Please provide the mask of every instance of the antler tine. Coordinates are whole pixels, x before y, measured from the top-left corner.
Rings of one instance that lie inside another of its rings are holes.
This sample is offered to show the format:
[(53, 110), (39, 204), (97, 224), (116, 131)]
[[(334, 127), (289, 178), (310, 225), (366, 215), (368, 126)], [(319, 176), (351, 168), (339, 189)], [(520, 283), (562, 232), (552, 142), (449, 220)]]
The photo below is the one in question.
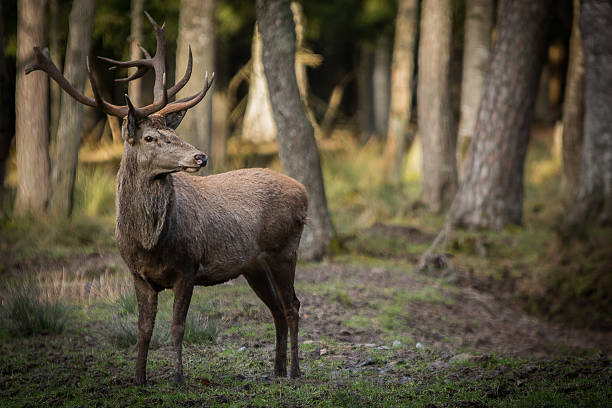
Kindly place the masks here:
[(145, 11), (144, 13), (154, 28), (157, 42), (155, 56), (150, 60), (155, 72), (154, 101), (158, 101), (166, 91), (162, 83), (162, 77), (165, 73), (165, 55), (166, 51), (165, 30), (165, 23), (160, 27), (155, 20), (151, 17), (149, 13)]
[(152, 58), (148, 51), (140, 44), (137, 44), (138, 47), (143, 53), (147, 59), (151, 59)]
[(96, 106), (104, 112), (122, 118), (127, 114), (128, 110), (127, 106), (119, 106), (111, 104), (103, 100), (100, 93), (92, 71), (90, 65), (89, 59), (87, 56), (86, 62), (88, 75), (89, 79), (94, 95), (95, 101), (95, 105), (91, 106)]
[(191, 49), (190, 44), (188, 48), (189, 49), (187, 69), (182, 79), (169, 89), (168, 90), (168, 97), (172, 97), (182, 89), (189, 80), (192, 72), (192, 67), (193, 61)]
[(207, 72), (205, 78), (205, 83), (204, 87), (200, 92), (189, 97), (187, 97), (169, 104), (158, 113), (164, 115), (170, 113), (179, 111), (186, 110), (194, 106), (202, 100), (213, 83), (215, 74), (214, 75), (214, 71), (209, 79)]
[(51, 78), (57, 82), (59, 86), (75, 99), (79, 102), (88, 106), (94, 107), (98, 106), (95, 100), (84, 95), (76, 89), (73, 86), (62, 74), (53, 62), (50, 56), (48, 48), (41, 49), (40, 47), (35, 46), (33, 49), (36, 60), (31, 64), (27, 65), (25, 68), (25, 73), (28, 74), (36, 70), (41, 70), (47, 73)]

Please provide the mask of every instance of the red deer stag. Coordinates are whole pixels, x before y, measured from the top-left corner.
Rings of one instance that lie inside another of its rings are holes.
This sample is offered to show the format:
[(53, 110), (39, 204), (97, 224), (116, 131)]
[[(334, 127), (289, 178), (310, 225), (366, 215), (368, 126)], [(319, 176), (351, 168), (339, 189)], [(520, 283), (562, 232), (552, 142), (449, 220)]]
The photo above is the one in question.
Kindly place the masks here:
[(276, 330), (275, 374), (282, 377), (287, 375), (287, 330), (291, 336), (291, 378), (300, 377), (297, 340), (300, 303), (294, 293), (294, 280), (298, 246), (306, 218), (308, 202), (305, 188), (296, 180), (267, 169), (245, 169), (204, 177), (188, 175), (183, 172), (195, 172), (207, 164), (207, 156), (178, 137), (175, 131), (188, 109), (200, 102), (212, 84), (213, 77), (206, 79), (204, 88), (198, 94), (172, 102), (168, 102), (189, 80), (192, 67), (191, 49), (185, 76), (173, 86), (165, 89), (165, 24), (160, 26), (147, 14), (156, 34), (157, 48), (154, 58), (141, 46), (145, 59), (124, 62), (98, 57), (113, 65), (110, 69), (137, 67), (137, 71), (128, 77), (116, 80), (126, 82), (142, 77), (150, 68), (155, 72), (154, 102), (144, 107), (134, 107), (126, 94), (126, 105), (118, 106), (103, 100), (88, 62), (87, 67), (94, 98), (87, 97), (73, 87), (64, 77), (51, 60), (47, 49), (34, 48), (36, 59), (25, 71), (43, 70), (74, 98), (83, 104), (98, 108), (108, 114), (122, 118), (123, 155), (117, 177), (116, 223), (115, 236), (117, 247), (133, 276), (139, 311), (138, 324), (138, 353), (135, 371), (135, 382), (142, 385), (146, 380), (146, 361), (157, 310), (158, 291), (172, 288), (174, 292), (173, 316), (171, 334), (176, 355), (175, 381), (184, 382), (182, 363), (182, 343), (187, 312), (195, 285), (215, 285), (243, 275), (253, 290), (272, 312)]

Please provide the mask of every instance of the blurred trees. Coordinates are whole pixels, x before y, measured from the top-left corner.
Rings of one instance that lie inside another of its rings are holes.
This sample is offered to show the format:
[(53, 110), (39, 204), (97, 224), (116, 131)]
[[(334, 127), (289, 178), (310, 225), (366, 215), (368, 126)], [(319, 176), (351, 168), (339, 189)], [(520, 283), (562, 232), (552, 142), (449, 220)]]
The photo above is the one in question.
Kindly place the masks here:
[(405, 152), (412, 142), (412, 138), (409, 139), (408, 130), (412, 109), (412, 95), (418, 13), (418, 0), (400, 0), (398, 4), (398, 10), (396, 19), (391, 72), (390, 107), (384, 156), (386, 177), (391, 183), (396, 184), (401, 180), (402, 165)]
[[(83, 124), (83, 105), (63, 91), (60, 98), (59, 122), (52, 164), (52, 186), (49, 204), (49, 211), (53, 216), (66, 217), (70, 215), (73, 204), (73, 193), (76, 176)], [(69, 36), (64, 67), (64, 76), (81, 94), (85, 87), (87, 71), (86, 62), (91, 46), (91, 34), (93, 27), (93, 20), (95, 5), (95, 0), (74, 0), (70, 17)]]
[(46, 0), (18, 0), (18, 7), (16, 96), (16, 154), (18, 170), (18, 184), (14, 210), (15, 216), (24, 216), (30, 213), (40, 215), (46, 213), (46, 206), (50, 191), (49, 162), (48, 146), (49, 142), (48, 95), (48, 78), (44, 72), (34, 72), (26, 77), (24, 67), (33, 57), (33, 46), (46, 44)]
[[(0, 106), (4, 107), (0, 111), (0, 206), (3, 204), (5, 190), (4, 185), (6, 167), (6, 163), (9, 155), (9, 151), (14, 129), (13, 116), (10, 107), (12, 104), (11, 97), (12, 89), (11, 85), (12, 80), (9, 76), (4, 50), (5, 46), (4, 27), (4, 20), (2, 17), (2, 3), (0, 3)], [(0, 218), (2, 218), (2, 209), (0, 208)]]
[(578, 224), (599, 218), (605, 224), (612, 222), (612, 60), (612, 2), (603, 0), (582, 0), (580, 12), (580, 28), (583, 42), (585, 86), (584, 99), (585, 108), (584, 121), (584, 134), (579, 189), (569, 217), (570, 224)]
[[(177, 43), (176, 72), (180, 72), (178, 68), (187, 66), (188, 55), (190, 46), (193, 53), (193, 69), (191, 79), (177, 95), (177, 99), (190, 96), (200, 91), (204, 87), (205, 71), (211, 75), (215, 68), (215, 18), (216, 0), (181, 0), (179, 20), (179, 31)], [(181, 136), (190, 143), (211, 157), (212, 129), (212, 103), (215, 86), (214, 84), (209, 96), (188, 112), (181, 124)], [(209, 162), (208, 166), (200, 171), (209, 174), (214, 167), (214, 163)]]
[[(144, 11), (143, 6), (144, 0), (131, 0), (131, 9), (130, 18), (131, 22), (130, 27), (130, 56), (129, 60), (137, 60), (142, 58), (139, 46), (143, 42), (142, 25)], [(141, 81), (130, 81), (128, 84), (128, 94), (132, 102), (136, 106), (143, 106)], [(130, 75), (137, 70), (135, 67), (128, 70)]]
[(450, 82), (450, 62), (452, 27), (452, 9), (450, 0), (424, 0), (422, 4), (418, 64), (419, 73), (418, 92), (418, 127), (423, 147), (422, 198), (429, 211), (437, 212), (449, 205), (455, 193), (457, 185), (456, 156), (456, 128), (451, 105)]
[(553, 0), (501, 0), (502, 11), (499, 26), (499, 35), (488, 74), (461, 187), (454, 200), (451, 212), (452, 224), (468, 227), (489, 228), (501, 228), (510, 223), (518, 224), (522, 223), (523, 191), (523, 173), (525, 156), (530, 135), (534, 104), (547, 44), (548, 25), (552, 12)]
[(478, 110), (483, 93), (485, 78), (489, 67), (491, 51), (491, 38), (494, 20), (494, 0), (466, 0), (465, 24), (464, 28), (465, 34), (463, 46), (463, 64), (461, 86), (460, 119), (458, 129), (458, 161), (459, 167), (473, 135), (476, 122)]
[(320, 259), (328, 250), (329, 245), (334, 236), (334, 232), (327, 205), (318, 149), (314, 137), (314, 130), (305, 113), (300, 96), (295, 73), (295, 56), (296, 46), (295, 29), (289, 0), (257, 0), (256, 7), (258, 26), (261, 34), (263, 50), (262, 58), (265, 75), (267, 79), (273, 113), (278, 132), (278, 141), (282, 166), (286, 174), (297, 179), (305, 186), (309, 196), (308, 222), (305, 226), (300, 245), (301, 256), (305, 259)]

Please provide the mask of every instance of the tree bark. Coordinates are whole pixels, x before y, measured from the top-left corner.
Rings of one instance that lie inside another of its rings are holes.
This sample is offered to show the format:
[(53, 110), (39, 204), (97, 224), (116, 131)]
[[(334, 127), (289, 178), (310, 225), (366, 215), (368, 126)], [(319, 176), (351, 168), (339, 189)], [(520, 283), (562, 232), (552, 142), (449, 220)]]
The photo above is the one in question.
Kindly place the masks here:
[[(12, 78), (9, 77), (4, 51), (4, 20), (0, 17), (0, 104), (4, 108), (0, 110), (0, 220), (3, 216), (2, 209), (4, 202), (4, 186), (6, 166), (14, 130), (14, 111), (12, 108), (13, 103), (11, 96), (11, 84)], [(2, 4), (0, 1), (0, 16), (2, 15)]]
[(327, 205), (318, 149), (314, 137), (314, 130), (307, 118), (301, 100), (295, 74), (295, 30), (289, 0), (257, 0), (256, 5), (257, 18), (263, 45), (263, 65), (268, 84), (273, 113), (277, 128), (281, 163), (286, 173), (304, 184), (309, 196), (308, 222), (305, 227), (300, 244), (300, 253), (303, 259), (320, 259), (327, 252), (334, 233)]
[(418, 0), (400, 0), (398, 6), (398, 12), (396, 20), (395, 35), (391, 71), (391, 84), (390, 107), (387, 130), (387, 138), (385, 146), (385, 173), (388, 181), (395, 184), (399, 183), (402, 173), (404, 153), (410, 146), (412, 138), (408, 139), (408, 125), (411, 119), (412, 103), (412, 86), (414, 69), (416, 40), (416, 33), (418, 10)]
[(374, 54), (372, 49), (366, 44), (362, 44), (359, 53), (359, 61), (357, 61), (357, 98), (358, 100), (357, 115), (360, 137), (363, 143), (370, 138), (374, 130), (373, 92), (372, 87), (372, 71)]
[[(137, 44), (142, 44), (143, 40), (142, 27), (143, 16), (144, 12), (143, 7), (144, 0), (131, 0), (131, 10), (130, 49), (130, 60), (137, 60), (142, 58), (141, 52)], [(142, 80), (136, 80), (128, 82), (128, 94), (134, 106), (144, 106), (142, 95)], [(129, 75), (136, 71), (136, 68), (131, 68), (127, 70)]]
[(450, 61), (452, 26), (452, 8), (450, 0), (424, 0), (422, 4), (421, 25), (421, 34), (419, 48), (419, 78), (417, 90), (418, 94), (418, 127), (423, 147), (422, 198), (429, 211), (438, 212), (446, 208), (453, 198), (457, 185), (456, 156), (456, 131), (451, 104), (450, 83)]
[[(180, 9), (178, 42), (177, 49), (177, 72), (184, 72), (179, 71), (178, 67), (186, 67), (188, 59), (188, 48), (190, 44), (193, 55), (193, 69), (191, 79), (177, 95), (177, 99), (192, 95), (200, 91), (204, 87), (205, 72), (212, 73), (215, 68), (215, 16), (216, 0), (181, 0)], [(211, 156), (212, 126), (212, 93), (215, 89), (214, 84), (206, 98), (196, 106), (188, 111), (182, 122), (179, 134), (186, 140), (205, 153)], [(199, 173), (210, 174), (215, 166), (211, 159), (208, 165)]]
[(569, 60), (563, 109), (562, 163), (562, 185), (564, 197), (570, 200), (574, 198), (578, 190), (579, 185), (580, 167), (582, 147), (584, 104), (584, 71), (582, 42), (579, 25), (580, 5), (580, 0), (574, 0), (574, 13), (570, 41)]
[(42, 215), (46, 213), (46, 205), (49, 194), (49, 158), (48, 79), (46, 73), (39, 71), (33, 72), (26, 77), (24, 68), (33, 58), (33, 46), (45, 45), (45, 0), (19, 0), (18, 5), (16, 96), (16, 149), (18, 176), (18, 184), (14, 212), (15, 216), (25, 216), (29, 214)]
[(499, 36), (494, 50), (490, 69), (485, 82), (485, 89), (479, 110), (473, 138), (465, 165), (463, 182), (451, 208), (451, 222), (458, 226), (501, 229), (508, 224), (520, 224), (522, 220), (524, 160), (529, 139), (535, 99), (547, 44), (547, 35), (553, 0), (506, 0), (501, 3), (503, 11), (499, 25)]
[(494, 0), (466, 0), (465, 33), (462, 77), (460, 111), (460, 118), (458, 130), (458, 160), (461, 164), (469, 146), (475, 127), (479, 105), (483, 94), (485, 78), (489, 67), (491, 52), (491, 36), (494, 20)]
[(252, 44), (251, 62), (252, 66), (249, 81), (249, 90), (247, 104), (244, 116), (241, 137), (246, 140), (256, 143), (270, 142), (275, 140), (277, 136), (277, 131), (273, 116), (269, 93), (262, 61), (262, 43), (260, 34), (256, 23)]
[[(66, 93), (62, 91), (59, 122), (54, 153), (52, 180), (52, 189), (49, 204), (49, 213), (56, 217), (64, 218), (70, 216), (73, 205), (73, 193), (78, 163), (78, 155), (81, 142), (83, 126), (83, 105)], [(87, 68), (86, 62), (91, 46), (95, 0), (74, 0), (70, 16), (68, 45), (66, 55), (64, 76), (71, 82), (76, 89), (82, 92), (85, 86)]]
[(389, 114), (390, 94), (390, 72), (391, 54), (388, 39), (381, 33), (376, 41), (376, 47), (374, 53), (374, 62), (372, 76), (372, 93), (374, 120), (374, 129), (376, 136), (382, 138), (387, 132), (387, 122)]
[(584, 93), (585, 100), (584, 133), (579, 190), (569, 217), (570, 223), (575, 224), (591, 221), (597, 218), (604, 224), (612, 223), (612, 120), (612, 40), (612, 2), (600, 0), (582, 0), (580, 12), (580, 28), (583, 42), (585, 86)]

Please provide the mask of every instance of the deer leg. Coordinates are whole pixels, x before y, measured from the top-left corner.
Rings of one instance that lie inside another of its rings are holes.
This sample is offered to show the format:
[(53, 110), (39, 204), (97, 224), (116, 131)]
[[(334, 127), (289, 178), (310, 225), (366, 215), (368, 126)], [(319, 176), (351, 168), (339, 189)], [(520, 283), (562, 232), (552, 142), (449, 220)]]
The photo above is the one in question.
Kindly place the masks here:
[(272, 283), (278, 293), (285, 317), (289, 328), (291, 339), (291, 365), (290, 378), (299, 378), (301, 375), (299, 367), (298, 335), (299, 329), (299, 313), (300, 303), (294, 291), (294, 282), (296, 262), (296, 258), (286, 261), (276, 262), (272, 261), (270, 270)]
[(259, 270), (245, 275), (248, 283), (260, 299), (264, 302), (271, 312), (274, 320), (276, 332), (275, 376), (280, 377), (286, 377), (287, 373), (287, 334), (288, 328), (286, 319), (276, 290), (268, 278), (267, 273), (263, 270)]
[(139, 315), (138, 320), (138, 353), (135, 371), (135, 383), (142, 386), (146, 381), (146, 365), (149, 346), (154, 326), (157, 309), (158, 292), (153, 289), (150, 285), (141, 278), (135, 275), (134, 278), (134, 283), (138, 306)]
[(185, 322), (194, 287), (193, 283), (180, 280), (174, 287), (173, 321), (172, 322), (171, 332), (174, 350), (176, 354), (175, 371), (175, 382), (183, 384), (185, 382), (183, 373), (182, 360), (182, 344), (185, 328)]

